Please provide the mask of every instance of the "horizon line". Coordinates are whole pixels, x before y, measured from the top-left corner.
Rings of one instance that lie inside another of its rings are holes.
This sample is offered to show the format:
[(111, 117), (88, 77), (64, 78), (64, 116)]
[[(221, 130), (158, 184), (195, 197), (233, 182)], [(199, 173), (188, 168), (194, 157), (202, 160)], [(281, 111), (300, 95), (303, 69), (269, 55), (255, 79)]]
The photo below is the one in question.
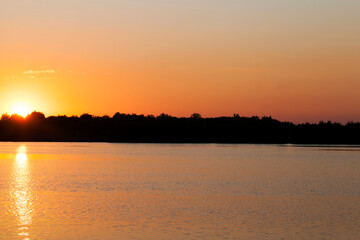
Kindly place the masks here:
[(263, 116), (255, 115), (249, 116), (241, 115), (235, 112), (232, 116), (226, 115), (221, 115), (214, 117), (204, 117), (199, 113), (196, 112), (187, 117), (185, 116), (176, 116), (169, 114), (163, 112), (157, 115), (151, 114), (124, 113), (117, 111), (111, 116), (107, 114), (103, 115), (89, 114), (91, 113), (86, 112), (79, 115), (74, 115), (76, 114), (70, 115), (63, 114), (53, 115), (46, 115), (40, 111), (35, 110), (25, 116), (17, 113), (8, 114), (7, 111), (1, 115), (0, 120), (7, 119), (7, 118), (11, 119), (11, 117), (22, 118), (25, 120), (33, 115), (31, 114), (37, 113), (43, 115), (45, 119), (52, 117), (80, 118), (82, 117), (101, 118), (114, 118), (117, 114), (121, 116), (131, 116), (151, 118), (162, 118), (160, 117), (170, 118), (183, 119), (181, 118), (192, 119), (206, 119), (229, 118), (246, 118), (251, 119), (251, 118), (260, 120), (269, 119), (283, 123), (290, 123), (295, 125), (308, 124), (339, 124), (343, 126), (350, 124), (360, 124), (360, 121), (355, 121), (351, 120), (344, 123), (339, 122), (330, 120), (320, 120), (316, 122), (300, 122), (296, 123), (292, 121), (288, 121), (278, 120), (277, 118), (273, 118), (272, 115), (261, 115)]

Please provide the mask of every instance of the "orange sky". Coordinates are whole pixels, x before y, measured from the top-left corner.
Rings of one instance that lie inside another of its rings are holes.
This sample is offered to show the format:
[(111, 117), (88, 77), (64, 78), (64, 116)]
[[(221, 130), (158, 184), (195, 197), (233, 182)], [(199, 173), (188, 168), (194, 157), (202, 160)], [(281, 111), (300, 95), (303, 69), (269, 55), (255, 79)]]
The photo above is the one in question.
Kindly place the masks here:
[(0, 0), (0, 112), (13, 113), (13, 106), (19, 102), (26, 102), (32, 110), (42, 111), (47, 115), (78, 115), (86, 112), (97, 115), (112, 115), (116, 112), (152, 114), (166, 113), (177, 116), (188, 116), (195, 111), (205, 116), (231, 115), (235, 113), (246, 116), (259, 115), (271, 115), (280, 120), (297, 122), (327, 120), (344, 122), (360, 120), (360, 2), (347, 0), (339, 1), (331, 0), (305, 1), (256, 0), (252, 1), (218, 0), (178, 1), (152, 0), (126, 1), (120, 0), (86, 1)]

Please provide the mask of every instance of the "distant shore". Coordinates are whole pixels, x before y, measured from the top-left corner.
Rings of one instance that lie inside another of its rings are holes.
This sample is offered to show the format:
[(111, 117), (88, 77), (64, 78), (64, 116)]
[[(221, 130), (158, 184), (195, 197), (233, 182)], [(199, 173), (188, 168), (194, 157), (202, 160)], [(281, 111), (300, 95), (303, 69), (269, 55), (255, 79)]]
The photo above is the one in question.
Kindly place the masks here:
[(61, 142), (110, 142), (133, 143), (248, 143), (271, 144), (360, 144), (360, 123), (351, 122), (346, 124), (327, 122), (296, 124), (289, 122), (282, 122), (270, 117), (242, 117), (236, 114), (232, 117), (202, 118), (200, 114), (194, 114), (188, 118), (179, 118), (164, 114), (158, 116), (148, 115), (124, 114), (116, 113), (112, 117), (106, 116), (101, 117), (84, 114), (79, 117), (55, 116), (46, 117), (40, 112), (33, 112), (25, 118), (17, 115), (2, 115), (0, 122), (0, 141), (38, 141)]

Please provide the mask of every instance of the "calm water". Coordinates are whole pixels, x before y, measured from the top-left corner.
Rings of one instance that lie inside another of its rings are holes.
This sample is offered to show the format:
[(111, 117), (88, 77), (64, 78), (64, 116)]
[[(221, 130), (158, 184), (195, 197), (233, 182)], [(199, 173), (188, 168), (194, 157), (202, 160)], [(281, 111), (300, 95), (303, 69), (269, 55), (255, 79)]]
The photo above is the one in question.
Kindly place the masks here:
[(187, 145), (80, 143), (0, 143), (0, 239), (190, 239), (360, 239), (360, 147), (351, 147), (271, 145)]

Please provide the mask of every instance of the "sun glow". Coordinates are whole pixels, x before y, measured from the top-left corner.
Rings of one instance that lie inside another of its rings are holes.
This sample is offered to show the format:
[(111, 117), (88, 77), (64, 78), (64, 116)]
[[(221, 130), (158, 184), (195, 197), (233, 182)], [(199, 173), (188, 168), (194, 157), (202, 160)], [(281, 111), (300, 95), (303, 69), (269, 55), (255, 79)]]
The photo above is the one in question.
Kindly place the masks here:
[(17, 114), (23, 117), (26, 117), (30, 112), (31, 111), (29, 106), (25, 103), (18, 103), (14, 105), (12, 109), (12, 113)]

